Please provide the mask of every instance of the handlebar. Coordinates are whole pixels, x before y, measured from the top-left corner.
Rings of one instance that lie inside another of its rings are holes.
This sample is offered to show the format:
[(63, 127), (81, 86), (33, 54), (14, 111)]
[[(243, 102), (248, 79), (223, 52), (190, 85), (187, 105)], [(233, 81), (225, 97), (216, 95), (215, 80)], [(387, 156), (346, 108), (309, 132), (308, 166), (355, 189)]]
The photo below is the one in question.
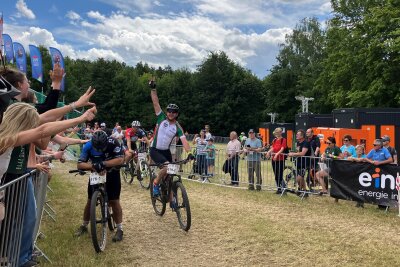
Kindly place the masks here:
[(160, 168), (160, 169), (169, 164), (181, 165), (185, 164), (191, 160), (195, 159), (194, 158), (194, 156), (190, 154), (186, 159), (179, 161), (174, 162), (170, 162), (159, 164), (152, 164), (148, 165), (151, 167), (155, 167), (153, 166)]

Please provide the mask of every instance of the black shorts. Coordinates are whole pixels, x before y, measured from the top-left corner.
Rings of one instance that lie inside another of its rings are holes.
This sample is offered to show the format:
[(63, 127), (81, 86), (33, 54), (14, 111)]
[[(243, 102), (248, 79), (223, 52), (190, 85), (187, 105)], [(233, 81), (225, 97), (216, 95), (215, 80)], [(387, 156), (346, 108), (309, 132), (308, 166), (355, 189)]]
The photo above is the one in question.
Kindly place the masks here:
[(153, 160), (155, 164), (162, 164), (166, 162), (172, 162), (172, 156), (170, 150), (161, 150), (151, 147), (150, 150), (150, 156), (152, 160)]
[[(109, 201), (110, 200), (119, 200), (120, 196), (121, 188), (120, 171), (118, 170), (112, 170), (111, 172), (107, 172), (106, 177), (106, 189)], [(90, 186), (90, 184), (88, 181), (88, 199), (91, 199), (93, 192), (93, 186)]]

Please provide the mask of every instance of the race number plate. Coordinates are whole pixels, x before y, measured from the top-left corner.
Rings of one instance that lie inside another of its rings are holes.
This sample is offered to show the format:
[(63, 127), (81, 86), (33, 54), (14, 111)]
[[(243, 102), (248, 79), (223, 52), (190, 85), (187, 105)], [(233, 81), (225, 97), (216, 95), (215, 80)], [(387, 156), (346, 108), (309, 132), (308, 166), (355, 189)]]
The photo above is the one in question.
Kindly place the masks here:
[(168, 164), (167, 167), (167, 173), (170, 174), (177, 174), (179, 170), (179, 165), (173, 164)]
[(147, 158), (147, 153), (138, 153), (138, 156), (139, 160), (146, 160)]
[(92, 185), (101, 184), (106, 182), (106, 175), (99, 175), (98, 173), (94, 172), (93, 171), (90, 175), (90, 185)]

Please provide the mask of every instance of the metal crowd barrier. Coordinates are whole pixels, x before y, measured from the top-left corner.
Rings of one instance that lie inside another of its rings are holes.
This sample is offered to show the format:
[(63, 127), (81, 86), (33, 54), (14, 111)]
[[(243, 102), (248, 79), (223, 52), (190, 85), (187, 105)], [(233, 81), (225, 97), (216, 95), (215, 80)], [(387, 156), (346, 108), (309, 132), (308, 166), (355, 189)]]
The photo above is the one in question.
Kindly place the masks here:
[[(43, 211), (46, 203), (46, 199), (48, 176), (42, 173), (38, 173), (34, 170), (4, 185), (0, 186), (0, 196), (2, 196), (2, 202), (4, 202), (5, 214), (4, 219), (0, 223), (0, 266), (18, 266), (22, 263), (18, 263), (19, 259), (22, 240), (23, 227), (25, 215), (28, 207), (27, 203), (29, 191), (28, 186), (29, 179), (32, 178), (33, 185), (34, 189), (36, 209), (36, 224), (33, 229), (32, 244), (34, 245), (38, 235)], [(46, 259), (49, 259), (36, 247), (39, 252), (39, 256), (45, 256)]]
[[(240, 154), (227, 161), (226, 149), (217, 149), (214, 161), (207, 159), (207, 155), (196, 155), (195, 161), (188, 163), (182, 167), (182, 174), (190, 179), (195, 179), (204, 182), (208, 182), (227, 185), (246, 187), (253, 189), (273, 190), (282, 195), (288, 192), (297, 193), (302, 198), (309, 194), (322, 194), (326, 192), (329, 186), (331, 160), (326, 160), (322, 161), (320, 157), (287, 157), (286, 160), (276, 161), (267, 158), (266, 151), (259, 154), (259, 160), (249, 161), (245, 153)], [(177, 160), (185, 158), (187, 154), (179, 145), (177, 148)], [(210, 162), (214, 162), (214, 166), (210, 166)]]

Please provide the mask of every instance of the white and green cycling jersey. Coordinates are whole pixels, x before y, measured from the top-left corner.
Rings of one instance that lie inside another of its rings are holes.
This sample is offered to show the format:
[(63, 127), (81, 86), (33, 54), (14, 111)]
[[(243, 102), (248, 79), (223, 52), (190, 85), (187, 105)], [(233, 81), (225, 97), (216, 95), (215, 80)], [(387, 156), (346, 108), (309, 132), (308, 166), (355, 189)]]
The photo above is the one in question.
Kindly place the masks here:
[(184, 137), (183, 129), (182, 128), (178, 122), (172, 123), (168, 121), (167, 117), (163, 111), (159, 111), (161, 112), (157, 115), (157, 122), (155, 130), (154, 138), (151, 144), (151, 147), (161, 150), (168, 150), (172, 141), (175, 136), (178, 136), (179, 138)]

